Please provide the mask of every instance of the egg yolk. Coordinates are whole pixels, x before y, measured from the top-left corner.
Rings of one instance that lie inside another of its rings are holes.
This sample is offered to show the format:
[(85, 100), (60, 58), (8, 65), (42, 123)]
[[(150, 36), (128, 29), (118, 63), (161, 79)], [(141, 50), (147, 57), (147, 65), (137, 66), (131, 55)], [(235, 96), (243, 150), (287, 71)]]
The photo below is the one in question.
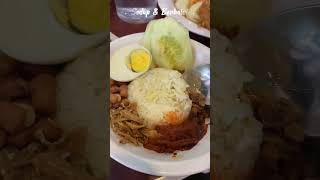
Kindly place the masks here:
[(142, 72), (146, 70), (149, 66), (150, 64), (151, 58), (150, 54), (146, 52), (146, 51), (142, 49), (138, 49), (131, 52), (130, 57), (130, 65), (132, 70), (136, 72)]

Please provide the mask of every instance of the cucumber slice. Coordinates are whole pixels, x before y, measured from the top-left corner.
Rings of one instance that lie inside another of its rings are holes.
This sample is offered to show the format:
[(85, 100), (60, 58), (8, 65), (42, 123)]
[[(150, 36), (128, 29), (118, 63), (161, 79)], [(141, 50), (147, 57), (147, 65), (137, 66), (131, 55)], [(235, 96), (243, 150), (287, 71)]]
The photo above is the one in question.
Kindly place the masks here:
[(190, 39), (188, 30), (186, 29), (175, 20), (171, 17), (167, 17), (162, 19), (157, 20), (153, 20), (148, 26), (143, 39), (144, 46), (149, 49), (153, 57), (155, 64), (159, 67), (178, 70), (183, 71), (193, 67), (194, 61), (193, 53)]

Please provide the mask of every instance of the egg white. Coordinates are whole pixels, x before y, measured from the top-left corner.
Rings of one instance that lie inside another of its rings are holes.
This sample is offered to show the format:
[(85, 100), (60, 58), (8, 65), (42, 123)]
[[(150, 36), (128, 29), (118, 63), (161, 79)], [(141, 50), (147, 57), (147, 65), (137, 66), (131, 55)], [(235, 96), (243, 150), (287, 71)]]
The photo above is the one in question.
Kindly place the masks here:
[[(146, 51), (150, 56), (150, 60), (152, 61), (152, 57), (149, 51), (141, 45), (137, 44), (130, 44), (119, 49), (111, 56), (110, 65), (110, 76), (113, 80), (121, 82), (128, 82), (133, 80), (146, 72), (149, 68), (148, 68), (144, 71), (139, 73), (133, 71), (127, 66), (127, 62), (129, 58), (130, 53), (134, 50), (138, 49), (142, 49)], [(150, 63), (149, 67), (150, 67), (151, 63)]]

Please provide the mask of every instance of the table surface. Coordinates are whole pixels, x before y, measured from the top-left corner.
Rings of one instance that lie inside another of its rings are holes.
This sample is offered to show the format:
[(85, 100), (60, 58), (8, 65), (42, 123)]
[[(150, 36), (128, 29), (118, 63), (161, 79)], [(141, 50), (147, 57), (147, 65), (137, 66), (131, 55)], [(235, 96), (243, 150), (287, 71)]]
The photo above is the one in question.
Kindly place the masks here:
[[(135, 33), (144, 32), (147, 25), (148, 24), (130, 24), (123, 21), (117, 16), (114, 0), (111, 1), (110, 10), (111, 8), (110, 17), (110, 31), (115, 35), (119, 37)], [(112, 159), (110, 158), (111, 167), (110, 172), (111, 176), (111, 180), (122, 180), (126, 179), (135, 180), (153, 180), (157, 178), (157, 177), (141, 173), (128, 168), (118, 163)], [(190, 37), (195, 40), (209, 47), (210, 47), (210, 39), (191, 33), (190, 32)], [(209, 174), (206, 175), (200, 174), (188, 179), (196, 179), (198, 180), (209, 179)], [(157, 15), (156, 18), (162, 18), (165, 16)]]

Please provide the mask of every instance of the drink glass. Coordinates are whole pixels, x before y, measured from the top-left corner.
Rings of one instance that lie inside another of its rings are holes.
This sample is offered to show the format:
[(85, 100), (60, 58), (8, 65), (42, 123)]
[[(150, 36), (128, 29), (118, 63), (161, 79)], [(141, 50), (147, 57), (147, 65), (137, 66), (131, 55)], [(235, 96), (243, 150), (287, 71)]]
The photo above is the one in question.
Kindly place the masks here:
[(157, 0), (115, 0), (117, 14), (120, 19), (126, 22), (136, 24), (146, 23), (153, 19), (156, 15), (158, 11), (157, 10)]

